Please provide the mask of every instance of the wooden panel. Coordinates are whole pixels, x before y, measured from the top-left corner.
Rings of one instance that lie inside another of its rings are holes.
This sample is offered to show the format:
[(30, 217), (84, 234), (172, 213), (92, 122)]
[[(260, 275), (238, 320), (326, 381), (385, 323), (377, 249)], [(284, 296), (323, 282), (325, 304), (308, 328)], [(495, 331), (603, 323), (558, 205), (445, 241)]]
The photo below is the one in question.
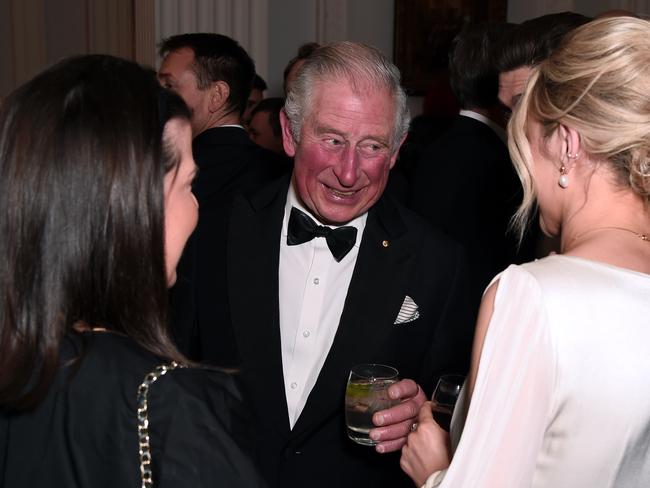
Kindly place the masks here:
[(156, 43), (155, 20), (155, 0), (138, 0), (134, 2), (134, 25), (135, 59), (138, 63), (154, 67), (156, 64)]
[(133, 0), (88, 0), (89, 46), (89, 53), (109, 54), (133, 60), (135, 59), (135, 50), (134, 33), (135, 29)]
[(507, 0), (395, 0), (395, 32), (394, 61), (402, 73), (403, 83), (410, 95), (423, 95), (436, 74), (447, 67), (448, 51), (452, 40), (464, 24), (483, 21), (506, 21)]
[(45, 33), (46, 29), (43, 0), (12, 0), (11, 4), (12, 8), (11, 16), (13, 48), (11, 64), (13, 68), (13, 81), (16, 87), (31, 78), (44, 68), (46, 63)]

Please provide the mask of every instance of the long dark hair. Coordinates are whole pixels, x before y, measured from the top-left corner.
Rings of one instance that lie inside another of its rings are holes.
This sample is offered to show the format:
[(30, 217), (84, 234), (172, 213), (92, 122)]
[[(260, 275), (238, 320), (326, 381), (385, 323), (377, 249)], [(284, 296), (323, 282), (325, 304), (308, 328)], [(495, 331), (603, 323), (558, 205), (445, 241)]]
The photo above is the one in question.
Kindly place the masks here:
[(144, 348), (164, 358), (183, 360), (167, 335), (167, 289), (164, 252), (164, 175), (178, 165), (178, 156), (163, 147), (163, 128), (170, 118), (189, 119), (189, 112), (180, 98), (160, 88), (153, 72), (126, 60), (98, 55), (65, 59), (21, 87), (5, 101), (0, 116), (0, 406), (24, 410), (36, 404), (44, 397), (58, 367), (60, 339), (76, 324), (98, 326), (127, 335)]

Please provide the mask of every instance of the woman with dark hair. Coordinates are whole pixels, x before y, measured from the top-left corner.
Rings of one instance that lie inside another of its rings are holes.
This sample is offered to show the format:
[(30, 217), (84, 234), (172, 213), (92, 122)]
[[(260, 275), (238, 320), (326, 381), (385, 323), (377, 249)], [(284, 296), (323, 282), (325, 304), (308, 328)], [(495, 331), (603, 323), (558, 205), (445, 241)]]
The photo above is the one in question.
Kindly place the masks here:
[(234, 438), (240, 439), (244, 429), (236, 390), (230, 377), (223, 372), (189, 367), (168, 336), (166, 324), (167, 287), (175, 281), (175, 268), (187, 239), (197, 224), (198, 206), (190, 190), (195, 167), (191, 152), (191, 134), (188, 109), (180, 98), (158, 87), (154, 74), (133, 63), (108, 56), (86, 56), (63, 61), (22, 86), (4, 102), (0, 118), (0, 485), (6, 488), (38, 486), (174, 486), (259, 486), (255, 471)]

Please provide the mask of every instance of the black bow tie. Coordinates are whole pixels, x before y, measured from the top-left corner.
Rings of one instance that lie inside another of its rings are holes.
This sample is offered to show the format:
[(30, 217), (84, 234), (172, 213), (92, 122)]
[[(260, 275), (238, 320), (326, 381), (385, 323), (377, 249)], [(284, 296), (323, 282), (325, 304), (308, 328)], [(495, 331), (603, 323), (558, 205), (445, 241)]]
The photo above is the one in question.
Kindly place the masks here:
[(334, 229), (316, 224), (312, 218), (297, 208), (292, 207), (288, 227), (287, 244), (291, 246), (301, 244), (310, 241), (316, 237), (324, 237), (331, 252), (336, 261), (339, 263), (352, 248), (356, 241), (357, 228), (350, 226), (345, 226)]

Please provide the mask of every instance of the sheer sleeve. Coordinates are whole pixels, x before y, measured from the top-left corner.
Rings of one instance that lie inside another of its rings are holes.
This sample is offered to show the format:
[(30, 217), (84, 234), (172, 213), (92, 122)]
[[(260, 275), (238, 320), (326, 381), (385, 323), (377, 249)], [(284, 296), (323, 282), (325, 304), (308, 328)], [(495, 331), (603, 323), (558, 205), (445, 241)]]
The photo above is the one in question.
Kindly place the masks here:
[(539, 284), (529, 272), (518, 266), (512, 266), (501, 274), (492, 315), (480, 359), (477, 378), (466, 419), (461, 414), (454, 417), (454, 427), (464, 420), (465, 424), (451, 464), (446, 471), (436, 472), (427, 481), (424, 487), (518, 487), (531, 485), (538, 456), (552, 407), (556, 360)]

